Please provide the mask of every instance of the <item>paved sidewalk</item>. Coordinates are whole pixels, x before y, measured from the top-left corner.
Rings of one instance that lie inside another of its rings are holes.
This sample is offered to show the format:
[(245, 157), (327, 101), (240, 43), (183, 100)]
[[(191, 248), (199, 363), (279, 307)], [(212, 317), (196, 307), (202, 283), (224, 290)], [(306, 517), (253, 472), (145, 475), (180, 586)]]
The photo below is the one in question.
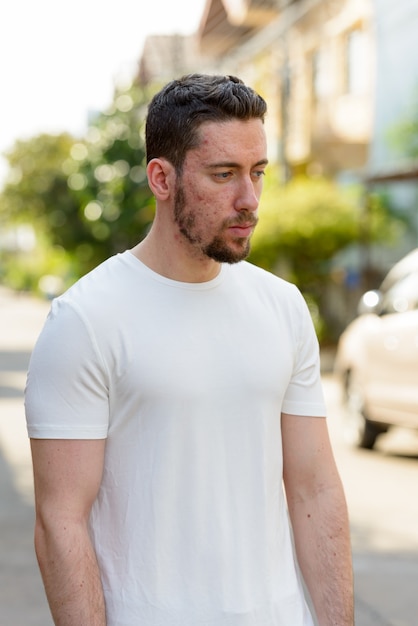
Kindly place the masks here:
[(49, 308), (49, 304), (21, 295), (17, 296), (0, 287), (0, 626), (53, 626), (46, 600), (33, 548), (33, 503), (30, 452), (24, 419), (23, 392), (31, 349)]

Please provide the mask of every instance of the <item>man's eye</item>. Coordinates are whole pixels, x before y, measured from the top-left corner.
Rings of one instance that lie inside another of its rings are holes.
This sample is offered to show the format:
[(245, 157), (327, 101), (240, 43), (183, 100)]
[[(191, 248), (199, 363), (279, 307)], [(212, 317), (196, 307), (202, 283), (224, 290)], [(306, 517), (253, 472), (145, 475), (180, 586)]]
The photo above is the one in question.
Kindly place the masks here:
[(265, 175), (265, 171), (263, 170), (257, 170), (253, 172), (253, 176), (256, 178), (261, 178)]
[(223, 172), (219, 172), (215, 174), (215, 177), (219, 179), (224, 180), (228, 179), (231, 175), (231, 172), (227, 171)]

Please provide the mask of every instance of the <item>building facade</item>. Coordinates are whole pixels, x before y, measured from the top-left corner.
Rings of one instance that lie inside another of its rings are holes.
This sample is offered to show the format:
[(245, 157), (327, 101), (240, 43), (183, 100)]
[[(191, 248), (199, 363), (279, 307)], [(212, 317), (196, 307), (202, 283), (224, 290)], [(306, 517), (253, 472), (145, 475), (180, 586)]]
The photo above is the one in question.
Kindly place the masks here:
[[(271, 151), (282, 164), (285, 178), (297, 172), (321, 173), (334, 177), (361, 176), (367, 164), (372, 130), (373, 95), (375, 86), (374, 29), (371, 0), (296, 0), (244, 1), (209, 0), (198, 34), (201, 49), (211, 57), (214, 70), (224, 73), (235, 73), (242, 76), (262, 92), (269, 102), (269, 129), (273, 137)], [(231, 6), (235, 7), (234, 15)]]

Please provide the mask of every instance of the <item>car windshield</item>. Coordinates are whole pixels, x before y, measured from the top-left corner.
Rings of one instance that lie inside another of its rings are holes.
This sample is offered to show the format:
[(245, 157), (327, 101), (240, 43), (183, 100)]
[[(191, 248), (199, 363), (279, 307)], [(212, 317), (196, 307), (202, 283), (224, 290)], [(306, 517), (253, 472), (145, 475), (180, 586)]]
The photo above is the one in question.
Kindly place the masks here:
[(397, 281), (384, 295), (380, 307), (380, 314), (401, 313), (418, 308), (418, 270)]
[(402, 279), (407, 276), (418, 271), (418, 249), (415, 249), (400, 261), (394, 265), (392, 269), (390, 270), (380, 286), (380, 291), (383, 293), (387, 292)]

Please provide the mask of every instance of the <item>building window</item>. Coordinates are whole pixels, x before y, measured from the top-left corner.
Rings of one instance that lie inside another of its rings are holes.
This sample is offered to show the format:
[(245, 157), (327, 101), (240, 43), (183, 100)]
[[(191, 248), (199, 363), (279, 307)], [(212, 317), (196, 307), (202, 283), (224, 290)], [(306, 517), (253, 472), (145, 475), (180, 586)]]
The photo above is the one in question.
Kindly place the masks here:
[(314, 51), (312, 55), (311, 69), (312, 75), (312, 89), (313, 101), (317, 102), (325, 98), (330, 93), (330, 76), (326, 66), (326, 56), (323, 50), (319, 49)]
[(354, 95), (361, 95), (367, 92), (368, 84), (368, 71), (369, 63), (366, 33), (360, 29), (353, 29), (346, 34), (345, 39), (345, 92)]

